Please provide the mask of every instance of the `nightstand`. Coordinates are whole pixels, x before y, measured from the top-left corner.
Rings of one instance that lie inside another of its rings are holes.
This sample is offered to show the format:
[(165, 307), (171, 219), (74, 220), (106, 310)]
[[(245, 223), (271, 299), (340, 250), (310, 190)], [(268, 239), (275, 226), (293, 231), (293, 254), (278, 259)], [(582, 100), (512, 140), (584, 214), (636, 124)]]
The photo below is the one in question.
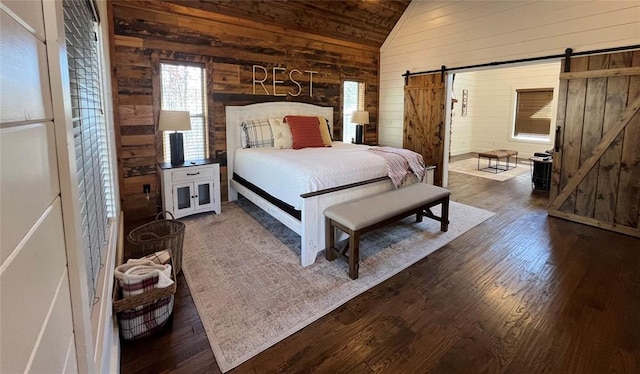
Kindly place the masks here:
[(219, 214), (221, 213), (220, 190), (220, 168), (217, 161), (210, 159), (189, 161), (181, 165), (172, 165), (168, 163), (157, 164), (160, 170), (162, 191), (162, 201), (164, 210), (171, 212), (175, 219), (193, 214), (213, 211)]

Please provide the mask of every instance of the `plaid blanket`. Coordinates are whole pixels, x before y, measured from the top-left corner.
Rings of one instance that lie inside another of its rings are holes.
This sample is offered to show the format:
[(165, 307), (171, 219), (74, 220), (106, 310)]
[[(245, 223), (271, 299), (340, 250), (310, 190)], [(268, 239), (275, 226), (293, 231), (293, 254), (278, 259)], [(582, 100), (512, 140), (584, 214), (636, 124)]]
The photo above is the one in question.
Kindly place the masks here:
[(160, 265), (150, 260), (130, 259), (127, 263), (120, 265), (115, 268), (114, 274), (123, 292), (123, 297), (127, 297), (137, 295), (155, 288), (163, 288), (172, 285), (174, 281), (171, 278), (171, 265)]
[[(170, 264), (161, 265), (151, 260), (139, 259), (130, 259), (127, 263), (117, 266), (114, 272), (115, 277), (122, 292), (123, 298), (139, 295), (157, 288), (163, 288), (171, 286), (174, 282), (172, 278), (172, 269)], [(148, 335), (164, 326), (172, 313), (174, 302), (174, 294), (169, 296), (146, 303), (118, 313), (118, 320), (122, 337), (127, 340), (136, 339)]]
[(422, 182), (425, 175), (425, 167), (422, 155), (409, 150), (390, 147), (373, 147), (368, 150), (384, 158), (387, 164), (388, 171), (388, 175), (396, 188), (401, 187), (409, 174), (414, 173), (419, 181)]

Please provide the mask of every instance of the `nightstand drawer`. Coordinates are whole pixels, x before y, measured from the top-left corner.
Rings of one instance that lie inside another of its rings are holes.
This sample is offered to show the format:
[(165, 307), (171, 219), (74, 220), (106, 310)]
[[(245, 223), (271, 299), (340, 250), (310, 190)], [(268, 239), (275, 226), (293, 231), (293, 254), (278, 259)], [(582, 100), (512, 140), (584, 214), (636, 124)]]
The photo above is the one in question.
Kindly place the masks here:
[(171, 175), (172, 181), (179, 181), (192, 180), (202, 178), (212, 178), (214, 175), (214, 171), (212, 167), (190, 167), (182, 169), (176, 170), (172, 170)]

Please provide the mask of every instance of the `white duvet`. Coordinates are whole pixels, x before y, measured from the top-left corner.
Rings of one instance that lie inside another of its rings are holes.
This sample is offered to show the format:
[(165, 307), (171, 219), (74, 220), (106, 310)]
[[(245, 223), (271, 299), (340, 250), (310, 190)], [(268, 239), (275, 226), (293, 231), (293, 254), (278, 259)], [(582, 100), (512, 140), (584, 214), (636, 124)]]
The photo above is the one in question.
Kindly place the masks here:
[(257, 186), (276, 198), (285, 202), (298, 210), (302, 208), (302, 199), (300, 195), (307, 193), (381, 177), (387, 176), (387, 169), (385, 159), (367, 150), (370, 146), (349, 144), (340, 142), (333, 142), (332, 147), (322, 148), (306, 148), (298, 150), (289, 149), (257, 148), (237, 149), (234, 156), (234, 172), (244, 179)]

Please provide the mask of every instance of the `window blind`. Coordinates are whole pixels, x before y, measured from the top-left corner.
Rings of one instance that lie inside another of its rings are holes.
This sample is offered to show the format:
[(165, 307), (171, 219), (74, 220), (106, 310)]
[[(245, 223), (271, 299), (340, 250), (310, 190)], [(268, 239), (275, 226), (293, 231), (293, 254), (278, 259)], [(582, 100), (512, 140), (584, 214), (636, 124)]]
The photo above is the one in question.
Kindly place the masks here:
[(77, 1), (65, 0), (63, 4), (72, 112), (73, 135), (75, 151), (82, 232), (82, 247), (85, 253), (89, 301), (93, 301), (99, 273), (102, 263), (102, 256), (107, 240), (109, 217), (115, 216), (108, 155), (106, 123), (102, 107), (101, 58), (97, 35), (98, 30), (97, 17), (92, 4), (88, 1)]
[[(183, 134), (184, 156), (185, 160), (194, 160), (207, 158), (207, 135), (205, 95), (205, 69), (200, 66), (191, 66), (168, 63), (161, 63), (161, 78), (162, 94), (161, 105), (163, 110), (189, 111), (191, 120), (191, 131), (179, 131)], [(170, 152), (169, 131), (164, 131), (163, 136), (164, 162), (170, 162)]]
[(351, 81), (344, 81), (343, 86), (343, 142), (351, 143), (355, 138), (356, 128), (356, 124), (351, 123), (351, 118), (354, 111), (359, 110), (365, 110), (365, 85), (363, 82)]
[(553, 89), (548, 89), (536, 89), (516, 90), (517, 95), (517, 99), (514, 130), (514, 136), (530, 135), (539, 136), (548, 136), (550, 131), (552, 111)]

